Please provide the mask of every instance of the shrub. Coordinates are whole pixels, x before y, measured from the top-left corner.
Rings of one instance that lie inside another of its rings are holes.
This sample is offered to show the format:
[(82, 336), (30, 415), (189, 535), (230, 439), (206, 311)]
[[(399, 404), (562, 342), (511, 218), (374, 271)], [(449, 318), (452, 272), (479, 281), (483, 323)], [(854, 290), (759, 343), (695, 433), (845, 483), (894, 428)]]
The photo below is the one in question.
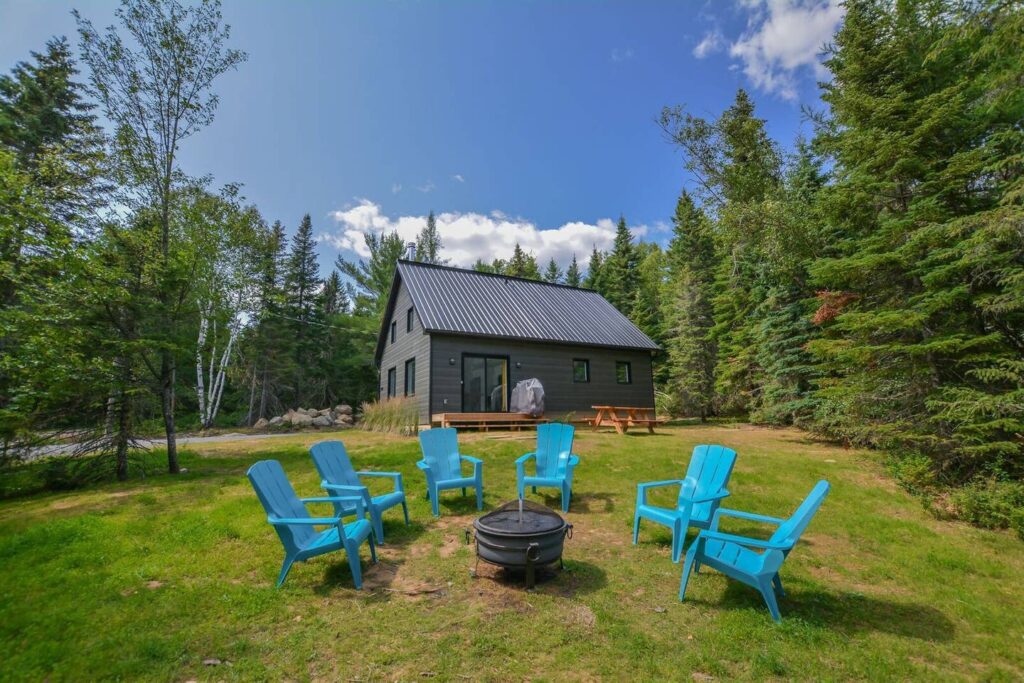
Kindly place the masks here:
[(416, 401), (405, 397), (396, 397), (370, 403), (366, 402), (362, 404), (359, 424), (364, 430), (403, 435), (414, 435), (418, 432), (419, 412)]
[(951, 502), (957, 516), (962, 519), (983, 528), (1012, 528), (1024, 539), (1024, 483), (1018, 482), (991, 480), (978, 480), (959, 489), (952, 494)]

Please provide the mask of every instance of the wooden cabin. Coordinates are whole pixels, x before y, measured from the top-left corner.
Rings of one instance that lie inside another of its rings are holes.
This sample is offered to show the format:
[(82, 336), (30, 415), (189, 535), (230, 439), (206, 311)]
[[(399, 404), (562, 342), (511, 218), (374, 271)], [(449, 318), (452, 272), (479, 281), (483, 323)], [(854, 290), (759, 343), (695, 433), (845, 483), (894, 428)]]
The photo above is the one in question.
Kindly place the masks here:
[(538, 379), (544, 386), (546, 417), (561, 417), (572, 412), (578, 420), (593, 415), (592, 406), (603, 404), (654, 408), (652, 355), (660, 347), (604, 298), (592, 290), (399, 259), (376, 348), (380, 398), (407, 396), (418, 402), (421, 423), (439, 423), (444, 413), (508, 413), (514, 384), (529, 377)]

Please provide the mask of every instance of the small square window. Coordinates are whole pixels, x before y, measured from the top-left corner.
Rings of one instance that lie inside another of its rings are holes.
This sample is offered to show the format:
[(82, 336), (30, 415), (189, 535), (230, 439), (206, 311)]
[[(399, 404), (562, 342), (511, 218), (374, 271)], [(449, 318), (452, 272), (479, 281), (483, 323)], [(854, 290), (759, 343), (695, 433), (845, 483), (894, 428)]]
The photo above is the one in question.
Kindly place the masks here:
[(413, 328), (413, 320), (414, 312), (413, 314), (414, 308), (408, 308), (406, 316), (406, 326), (407, 332), (412, 332)]
[(590, 371), (589, 360), (585, 359), (573, 359), (573, 383), (588, 383), (590, 380)]
[(404, 379), (405, 383), (405, 387), (404, 388), (406, 396), (415, 396), (415, 381), (416, 363), (415, 358), (406, 361), (404, 369), (405, 373)]
[(630, 362), (616, 361), (616, 381), (620, 384), (631, 384), (632, 382), (631, 366)]
[(392, 321), (390, 325), (390, 343), (393, 344), (395, 343), (397, 334), (397, 326), (396, 322)]
[(394, 398), (396, 395), (396, 369), (394, 367), (388, 370), (387, 381), (387, 398)]

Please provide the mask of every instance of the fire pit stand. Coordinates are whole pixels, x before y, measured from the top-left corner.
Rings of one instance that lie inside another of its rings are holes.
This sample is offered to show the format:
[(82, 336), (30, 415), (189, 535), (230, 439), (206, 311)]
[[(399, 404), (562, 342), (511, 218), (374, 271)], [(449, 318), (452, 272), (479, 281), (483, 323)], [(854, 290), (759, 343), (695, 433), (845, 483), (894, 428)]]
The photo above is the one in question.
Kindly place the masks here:
[(471, 533), (475, 537), (477, 559), (508, 569), (524, 570), (528, 589), (535, 586), (535, 569), (558, 561), (561, 568), (564, 538), (572, 536), (572, 524), (567, 523), (559, 514), (542, 505), (529, 501), (515, 500), (504, 504), (497, 509), (474, 520), (473, 530), (466, 529), (466, 543), (471, 541)]

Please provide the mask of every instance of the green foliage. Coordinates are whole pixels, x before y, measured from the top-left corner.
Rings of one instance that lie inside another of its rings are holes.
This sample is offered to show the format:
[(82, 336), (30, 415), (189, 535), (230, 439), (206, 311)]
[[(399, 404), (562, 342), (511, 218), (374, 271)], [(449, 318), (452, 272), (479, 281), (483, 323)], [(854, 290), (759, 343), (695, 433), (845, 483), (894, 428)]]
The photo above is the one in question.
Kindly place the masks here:
[(552, 257), (549, 261), (547, 266), (541, 278), (546, 282), (557, 284), (562, 283), (563, 275), (554, 258)]
[(415, 259), (420, 262), (444, 265), (448, 260), (440, 258), (440, 252), (443, 247), (443, 243), (439, 232), (436, 225), (436, 219), (433, 211), (431, 210), (427, 218), (426, 224), (418, 236), (416, 241), (415, 252)]
[(540, 280), (541, 274), (535, 256), (531, 253), (524, 251), (517, 242), (512, 255), (503, 270), (499, 270), (496, 264), (495, 271), (509, 276)]
[(957, 490), (951, 497), (951, 503), (958, 517), (983, 528), (996, 529), (1012, 528), (1024, 541), (1024, 483), (1017, 481), (982, 480), (974, 482)]
[(403, 256), (405, 246), (397, 231), (379, 234), (368, 230), (364, 235), (365, 245), (370, 254), (367, 261), (350, 262), (339, 255), (336, 260), (336, 268), (353, 281), (357, 292), (355, 298), (355, 311), (380, 318), (387, 303), (387, 298), (394, 276), (397, 260)]
[(627, 317), (631, 315), (637, 292), (637, 270), (639, 261), (636, 248), (624, 217), (620, 217), (617, 225), (613, 249), (601, 263), (600, 269), (601, 285), (600, 293), (613, 305)]
[(565, 274), (565, 284), (574, 287), (580, 287), (582, 282), (581, 270), (577, 261), (575, 252)]

